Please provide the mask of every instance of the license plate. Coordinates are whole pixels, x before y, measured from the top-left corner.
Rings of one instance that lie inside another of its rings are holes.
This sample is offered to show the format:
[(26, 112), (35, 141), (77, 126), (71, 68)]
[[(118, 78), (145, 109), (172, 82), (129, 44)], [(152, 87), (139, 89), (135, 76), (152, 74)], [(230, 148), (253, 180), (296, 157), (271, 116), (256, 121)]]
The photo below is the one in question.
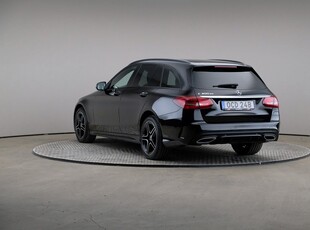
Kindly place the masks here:
[(254, 104), (255, 106), (254, 100), (250, 100), (252, 101), (223, 101), (221, 102), (222, 108), (222, 110), (231, 111), (242, 111), (253, 110), (255, 108)]

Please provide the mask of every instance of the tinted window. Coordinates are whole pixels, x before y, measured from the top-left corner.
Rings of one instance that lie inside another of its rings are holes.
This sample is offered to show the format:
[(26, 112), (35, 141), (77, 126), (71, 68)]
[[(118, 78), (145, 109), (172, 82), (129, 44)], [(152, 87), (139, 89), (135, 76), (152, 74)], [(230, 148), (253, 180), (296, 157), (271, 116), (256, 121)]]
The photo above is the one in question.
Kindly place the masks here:
[(132, 78), (137, 67), (138, 66), (132, 66), (120, 72), (116, 77), (112, 79), (110, 86), (110, 88), (120, 88), (127, 87), (129, 83)]
[(150, 86), (160, 86), (161, 79), (162, 73), (162, 67), (158, 65), (147, 64), (142, 66), (137, 76), (136, 84), (141, 87)]
[(171, 70), (169, 69), (165, 69), (163, 75), (161, 83), (161, 87), (167, 87), (178, 88), (180, 87), (180, 83), (178, 78), (175, 73)]
[(225, 84), (238, 84), (237, 89), (249, 90), (250, 89), (265, 89), (266, 87), (259, 77), (252, 72), (248, 70), (244, 71), (235, 71), (237, 70), (231, 71), (227, 70), (223, 71), (214, 71), (196, 70), (194, 69), (192, 76), (192, 84), (194, 88), (209, 89), (224, 89), (226, 88), (216, 87), (217, 86)]

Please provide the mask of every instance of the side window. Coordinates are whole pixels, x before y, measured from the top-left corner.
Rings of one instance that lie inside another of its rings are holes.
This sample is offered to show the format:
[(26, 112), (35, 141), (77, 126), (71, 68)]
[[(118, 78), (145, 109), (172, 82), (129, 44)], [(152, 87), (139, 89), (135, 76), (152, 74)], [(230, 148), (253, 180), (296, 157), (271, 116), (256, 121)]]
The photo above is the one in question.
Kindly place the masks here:
[(162, 73), (162, 67), (158, 65), (148, 64), (146, 64), (142, 66), (138, 74), (136, 79), (135, 84), (141, 87), (148, 87), (160, 86), (161, 79)]
[(121, 72), (112, 80), (110, 84), (110, 88), (120, 88), (127, 87), (129, 83), (132, 78), (137, 67), (135, 65), (134, 67), (130, 67), (126, 69)]
[(162, 83), (161, 81), (161, 86), (164, 87), (179, 88), (180, 86), (180, 82), (178, 78), (175, 73), (171, 70), (169, 69), (165, 69), (163, 74)]

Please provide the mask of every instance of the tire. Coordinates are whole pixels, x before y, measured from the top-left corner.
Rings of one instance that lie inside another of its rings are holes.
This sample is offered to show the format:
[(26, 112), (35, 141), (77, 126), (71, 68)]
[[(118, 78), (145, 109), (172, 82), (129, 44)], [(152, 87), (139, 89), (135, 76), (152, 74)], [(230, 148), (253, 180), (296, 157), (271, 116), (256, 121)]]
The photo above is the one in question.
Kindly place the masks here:
[(261, 149), (263, 145), (263, 143), (239, 143), (237, 144), (231, 144), (233, 149), (239, 155), (253, 155), (259, 152)]
[(158, 160), (163, 159), (167, 151), (166, 147), (163, 145), (162, 138), (162, 133), (160, 125), (156, 117), (154, 116), (148, 116), (143, 122), (140, 132), (140, 140), (141, 148), (144, 154), (147, 159), (156, 160)]
[(95, 141), (96, 137), (95, 135), (91, 135), (90, 132), (87, 117), (85, 112), (83, 108), (78, 108), (74, 116), (74, 128), (77, 140), (82, 143), (91, 143)]

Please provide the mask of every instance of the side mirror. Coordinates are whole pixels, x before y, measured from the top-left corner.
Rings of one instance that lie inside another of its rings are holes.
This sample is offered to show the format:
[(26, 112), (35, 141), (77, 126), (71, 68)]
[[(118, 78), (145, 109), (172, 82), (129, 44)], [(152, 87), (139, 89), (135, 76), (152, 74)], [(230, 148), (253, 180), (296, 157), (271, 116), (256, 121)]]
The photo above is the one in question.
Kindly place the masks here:
[(106, 82), (99, 82), (98, 84), (97, 82), (96, 89), (99, 91), (104, 91), (106, 86)]

